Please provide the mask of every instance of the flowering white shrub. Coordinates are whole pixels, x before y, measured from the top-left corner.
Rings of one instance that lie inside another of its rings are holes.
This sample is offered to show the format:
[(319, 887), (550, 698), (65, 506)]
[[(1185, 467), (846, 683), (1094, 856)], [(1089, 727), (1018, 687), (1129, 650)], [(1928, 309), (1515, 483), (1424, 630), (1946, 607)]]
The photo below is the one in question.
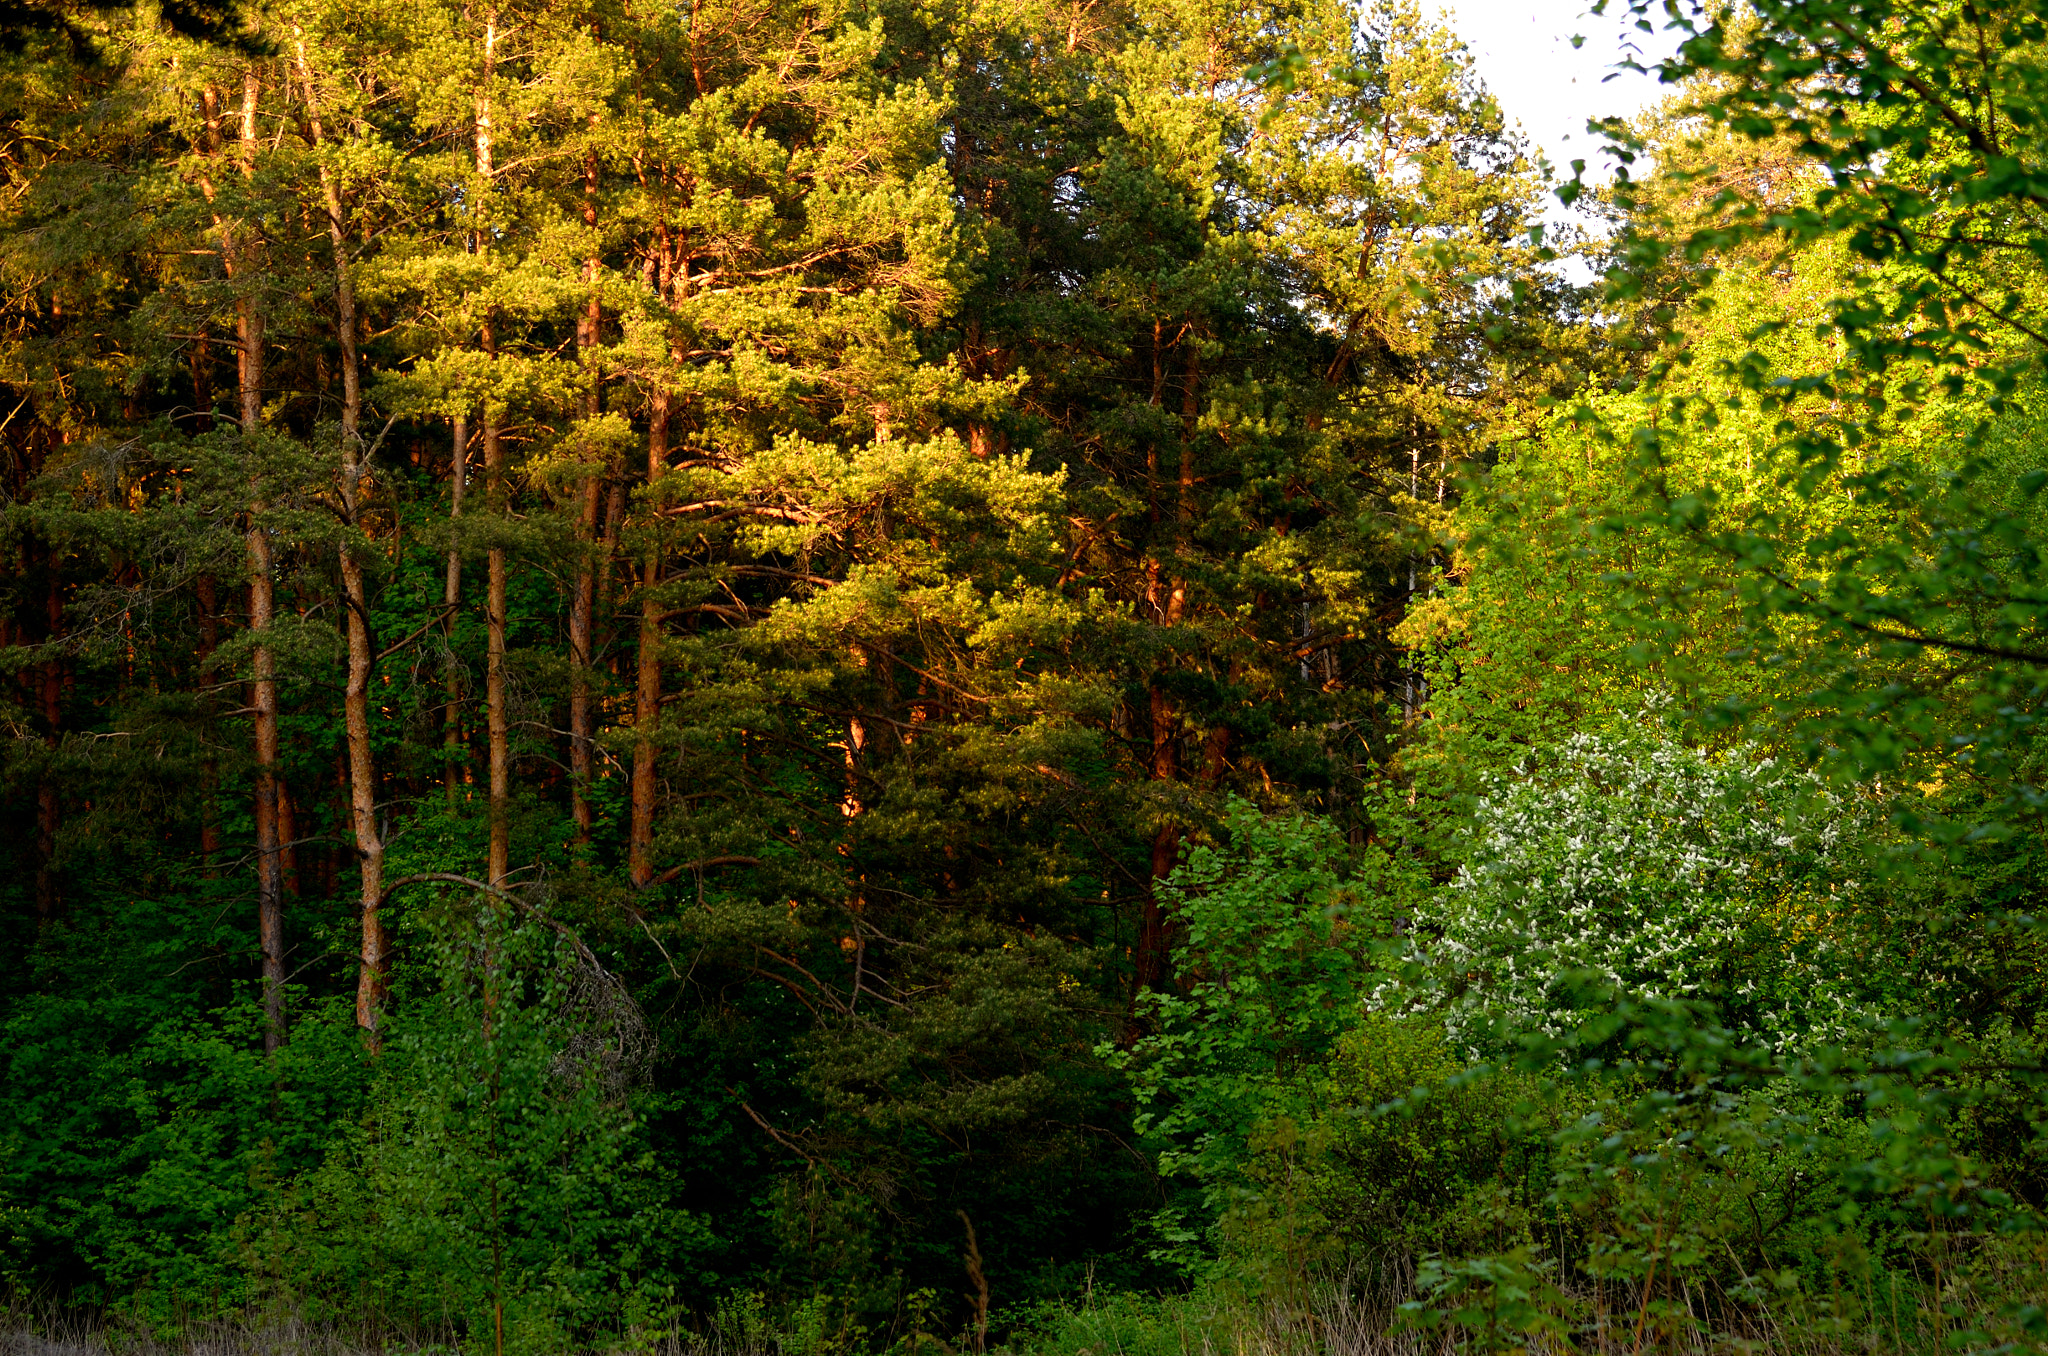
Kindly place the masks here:
[(1607, 991), (1638, 997), (1711, 1001), (1724, 1022), (1783, 1052), (1845, 1034), (1861, 1010), (1850, 959), (1829, 926), (1852, 890), (1845, 846), (1854, 839), (1855, 816), (1816, 777), (1741, 747), (1720, 754), (1686, 747), (1670, 736), (1651, 711), (1637, 731), (1617, 737), (1580, 735), (1551, 751), (1535, 774), (1492, 782), (1476, 811), (1474, 852), (1456, 880), (1417, 918), (1417, 946), (1452, 981), (1452, 1031), (1474, 1036), (1482, 1017), (1504, 1019), (1513, 1029), (1558, 1035), (1574, 1026), (1584, 995)]

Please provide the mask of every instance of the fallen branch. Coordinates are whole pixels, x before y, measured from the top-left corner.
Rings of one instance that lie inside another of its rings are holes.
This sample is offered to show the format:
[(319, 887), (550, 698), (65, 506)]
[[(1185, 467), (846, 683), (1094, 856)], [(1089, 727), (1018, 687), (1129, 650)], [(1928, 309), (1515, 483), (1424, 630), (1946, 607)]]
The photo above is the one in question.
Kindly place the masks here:
[(762, 859), (745, 856), (718, 856), (688, 862), (669, 869), (652, 878), (641, 888), (645, 889), (671, 882), (686, 872), (727, 865), (760, 866)]

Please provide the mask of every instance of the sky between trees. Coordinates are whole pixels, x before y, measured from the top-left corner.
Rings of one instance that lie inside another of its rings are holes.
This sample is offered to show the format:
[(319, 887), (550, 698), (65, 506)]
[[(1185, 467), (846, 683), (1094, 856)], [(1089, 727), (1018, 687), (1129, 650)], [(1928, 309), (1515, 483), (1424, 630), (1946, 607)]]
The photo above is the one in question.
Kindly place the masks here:
[[(1605, 165), (1594, 153), (1599, 143), (1585, 131), (1588, 118), (1614, 115), (1631, 116), (1655, 104), (1668, 92), (1651, 76), (1613, 69), (1634, 48), (1643, 64), (1671, 50), (1665, 34), (1641, 34), (1613, 14), (1592, 15), (1576, 0), (1451, 0), (1436, 7), (1472, 51), (1480, 74), (1507, 114), (1561, 171), (1577, 156), (1588, 160), (1589, 169)], [(1551, 220), (1566, 220), (1575, 215), (1552, 200), (1548, 206)], [(1578, 48), (1570, 43), (1574, 35), (1585, 38)]]

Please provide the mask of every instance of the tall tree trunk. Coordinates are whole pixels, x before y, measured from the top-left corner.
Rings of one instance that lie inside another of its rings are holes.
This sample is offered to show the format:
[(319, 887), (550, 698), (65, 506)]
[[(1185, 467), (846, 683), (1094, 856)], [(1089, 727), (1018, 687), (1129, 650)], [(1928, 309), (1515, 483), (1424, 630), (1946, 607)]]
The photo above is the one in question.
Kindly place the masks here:
[(312, 139), (321, 160), (318, 172), (333, 257), (337, 337), (341, 353), (341, 513), (348, 532), (338, 553), (346, 616), (348, 659), (344, 712), (350, 772), (351, 811), (360, 871), (360, 965), (357, 992), (357, 1020), (373, 1053), (381, 1047), (380, 1020), (388, 992), (389, 946), (381, 913), (384, 855), (376, 809), (377, 777), (372, 740), (369, 692), (376, 656), (370, 624), (364, 563), (354, 540), (363, 530), (363, 505), (368, 465), (359, 422), (362, 408), (358, 328), (347, 221), (335, 174), (326, 162), (319, 90), (300, 34), (297, 52)]
[[(1156, 827), (1151, 844), (1149, 883), (1142, 906), (1139, 935), (1134, 952), (1134, 995), (1164, 984), (1170, 948), (1167, 922), (1159, 893), (1161, 883), (1177, 864), (1181, 829), (1170, 817)], [(1179, 778), (1179, 713), (1165, 688), (1156, 680), (1150, 686), (1148, 696), (1152, 748), (1148, 774), (1154, 783), (1172, 783)]]
[[(201, 762), (200, 797), (202, 873), (209, 880), (217, 878), (221, 838), (216, 803), (219, 770), (210, 745)], [(220, 612), (216, 579), (209, 573), (199, 575), (194, 582), (200, 645), (195, 659), (202, 683), (218, 646)], [(213, 413), (212, 353), (205, 325), (199, 325), (191, 357), (195, 426), (200, 433), (212, 432), (217, 425)], [(218, 91), (209, 85), (201, 102), (209, 133), (209, 152), (218, 151)]]
[(447, 645), (443, 676), (444, 698), (443, 718), (446, 797), (451, 810), (456, 806), (461, 778), (460, 699), (460, 667), (454, 651), (455, 616), (460, 600), (462, 558), (459, 531), (467, 480), (468, 430), (466, 414), (455, 416), (452, 426), (450, 544), (446, 559), (444, 590), (444, 628)]
[[(661, 651), (663, 610), (656, 591), (660, 581), (661, 555), (650, 531), (650, 542), (641, 564), (640, 624), (637, 650), (634, 723), (636, 735), (630, 800), (629, 871), (633, 884), (644, 887), (654, 875), (651, 852), (657, 785), (657, 750), (654, 735), (660, 716), (662, 685)], [(666, 469), (671, 413), (671, 393), (659, 384), (651, 396), (647, 456), (647, 474), (650, 485), (657, 483)]]
[[(487, 882), (498, 886), (509, 873), (509, 726), (506, 673), (507, 613), (506, 551), (496, 540), (487, 554), (487, 647), (486, 690), (490, 832)], [(501, 517), (509, 506), (497, 410), (487, 403), (482, 418), (483, 457), (491, 510)], [(481, 330), (484, 353), (496, 357), (496, 344), (488, 321)]]
[[(572, 811), (578, 842), (588, 842), (593, 823), (588, 793), (592, 770), (591, 674), (594, 656), (592, 643), (599, 563), (597, 523), (603, 478), (594, 467), (587, 466), (579, 486), (578, 527), (579, 560), (569, 618), (570, 663), (569, 753)], [(601, 304), (596, 287), (600, 260), (595, 256), (596, 202), (598, 163), (594, 148), (585, 156), (583, 219), (593, 253), (584, 262), (583, 279), (588, 295), (585, 311), (578, 318), (576, 340), (587, 387), (582, 415), (593, 424), (602, 409), (595, 351), (601, 322)]]
[[(487, 882), (499, 886), (509, 873), (509, 724), (506, 677), (507, 609), (506, 552), (495, 540), (487, 555), (487, 611), (488, 645), (486, 683), (490, 831)], [(477, 100), (475, 151), (481, 198), (489, 198), (494, 174), (494, 135), (491, 87), (495, 72), (496, 10), (486, 15), (484, 81)], [(493, 514), (502, 516), (509, 507), (499, 423), (501, 413), (493, 394), (487, 393), (482, 413), (483, 456), (489, 505)], [(485, 356), (494, 360), (497, 352), (491, 317), (487, 314), (479, 334)], [(475, 241), (480, 251), (486, 237), (479, 233)]]
[[(266, 1053), (274, 1055), (285, 1039), (284, 983), (286, 978), (278, 784), (279, 739), (277, 691), (273, 653), (267, 644), (258, 643), (253, 650), (252, 720), (256, 776), (255, 830), (258, 873), (258, 924)], [(267, 531), (260, 524), (261, 500), (253, 502), (247, 545), (250, 580), (250, 630), (259, 636), (268, 633), (274, 624), (273, 561)]]
[[(56, 841), (61, 822), (62, 805), (56, 765), (61, 745), (63, 666), (53, 651), (40, 667), (40, 702), (45, 725), (45, 764), (37, 788), (36, 857), (36, 905), (39, 929), (56, 921), (61, 903), (56, 866)], [(45, 610), (46, 642), (54, 647), (62, 628), (61, 557), (53, 545), (46, 550)]]
[(298, 868), (298, 826), (289, 778), (280, 767), (275, 778), (279, 869), (283, 895), (288, 904), (300, 898), (301, 892)]
[(205, 323), (201, 323), (197, 328), (189, 361), (193, 388), (195, 432), (211, 432), (217, 425), (213, 415), (212, 350)]
[[(254, 823), (256, 841), (258, 930), (266, 1054), (274, 1055), (285, 1040), (285, 952), (277, 771), (279, 751), (278, 710), (274, 655), (266, 640), (275, 620), (274, 563), (268, 532), (262, 521), (266, 509), (260, 472), (253, 470), (245, 551), (249, 583), (249, 626), (253, 637), (250, 711), (255, 764)], [(248, 456), (256, 458), (262, 427), (265, 320), (257, 290), (263, 248), (253, 226), (215, 209), (212, 220), (220, 237), (223, 270), (234, 285), (238, 422)], [(236, 165), (245, 185), (254, 184), (261, 82), (253, 66), (243, 72)], [(202, 96), (209, 159), (222, 151), (223, 119), (219, 91), (209, 84)], [(217, 200), (211, 174), (202, 173), (201, 187), (210, 204)]]
[[(46, 769), (37, 787), (35, 908), (39, 930), (48, 928), (56, 919), (60, 903), (55, 861), (57, 832), (61, 825), (61, 800), (54, 769)], [(55, 759), (55, 742), (53, 738), (47, 750), (49, 758)]]
[[(1150, 852), (1150, 880), (1142, 908), (1139, 938), (1134, 957), (1134, 993), (1161, 986), (1166, 981), (1172, 946), (1171, 930), (1159, 894), (1161, 884), (1179, 862), (1182, 827), (1169, 817), (1155, 829)], [(1176, 486), (1174, 525), (1169, 538), (1176, 554), (1187, 551), (1195, 513), (1195, 447), (1199, 418), (1199, 345), (1191, 325), (1183, 337), (1185, 373), (1181, 412), (1183, 432)], [(1156, 783), (1175, 783), (1181, 778), (1180, 753), (1182, 714), (1156, 675), (1148, 692), (1152, 747), (1148, 778)], [(1155, 559), (1150, 595), (1164, 626), (1177, 627), (1184, 621), (1188, 604), (1188, 578), (1167, 571), (1165, 598), (1159, 598), (1160, 565)], [(1152, 403), (1159, 403), (1166, 373), (1161, 346), (1162, 326), (1154, 322)], [(1224, 744), (1211, 741), (1218, 776)]]
[[(655, 381), (650, 399), (646, 473), (650, 492), (650, 529), (647, 548), (641, 563), (640, 620), (637, 646), (634, 723), (636, 735), (630, 796), (629, 875), (635, 887), (645, 887), (655, 876), (651, 853), (657, 786), (657, 748), (654, 735), (659, 723), (662, 692), (661, 652), (663, 612), (657, 591), (661, 576), (661, 548), (652, 521), (659, 509), (652, 490), (666, 472), (673, 415), (672, 393), (662, 380)], [(675, 275), (675, 253), (666, 224), (657, 224), (655, 256), (648, 261), (657, 297), (670, 302), (678, 281)]]
[[(219, 854), (221, 850), (220, 828), (215, 801), (218, 791), (218, 769), (209, 743), (209, 752), (203, 757), (201, 767), (201, 833), (202, 869), (207, 879), (217, 879)], [(210, 668), (219, 640), (219, 601), (216, 581), (211, 574), (200, 574), (195, 585), (200, 643), (197, 658), (202, 681)]]
[[(255, 831), (258, 872), (258, 922), (266, 1053), (275, 1054), (285, 1037), (284, 981), (286, 977), (277, 771), (279, 756), (278, 707), (274, 657), (268, 645), (258, 643), (253, 652), (252, 719), (256, 777)], [(260, 502), (253, 504), (248, 544), (250, 583), (250, 631), (259, 635), (269, 632), (274, 622), (273, 562), (266, 530), (255, 522), (263, 507)]]

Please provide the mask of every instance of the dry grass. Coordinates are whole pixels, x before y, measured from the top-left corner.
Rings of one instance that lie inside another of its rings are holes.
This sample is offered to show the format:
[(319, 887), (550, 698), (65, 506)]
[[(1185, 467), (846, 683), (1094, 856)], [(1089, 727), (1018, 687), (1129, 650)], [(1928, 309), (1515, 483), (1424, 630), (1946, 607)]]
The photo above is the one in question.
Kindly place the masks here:
[(1420, 1328), (1403, 1320), (1399, 1302), (1412, 1294), (1405, 1276), (1329, 1279), (1296, 1287), (1290, 1299), (1227, 1299), (1212, 1293), (1158, 1297), (1120, 1296), (1063, 1314), (1014, 1348), (1018, 1356), (1456, 1356), (1461, 1353), (1517, 1352), (1524, 1356), (1954, 1356), (1958, 1353), (2048, 1353), (2048, 1329), (2025, 1322), (2026, 1308), (2048, 1309), (2048, 1240), (2025, 1240), (1981, 1256), (1971, 1275), (1894, 1277), (1891, 1286), (1857, 1285), (1846, 1276), (1826, 1294), (1758, 1287), (1740, 1296), (1693, 1285), (1660, 1285), (1652, 1295), (1633, 1285), (1559, 1292), (1551, 1332), (1484, 1331), (1455, 1327)]
[(294, 1314), (252, 1313), (229, 1317), (151, 1323), (126, 1315), (18, 1304), (0, 1313), (0, 1356), (371, 1356), (453, 1356), (464, 1349), (460, 1344), (419, 1334), (383, 1335), (368, 1341), (362, 1331), (311, 1323)]
[[(1821, 1296), (1786, 1290), (1740, 1296), (1688, 1286), (1664, 1287), (1648, 1299), (1634, 1286), (1559, 1294), (1556, 1335), (1417, 1327), (1403, 1321), (1399, 1302), (1413, 1293), (1409, 1269), (1294, 1284), (1285, 1297), (1256, 1297), (1229, 1285), (1178, 1295), (1089, 1294), (1080, 1305), (1044, 1309), (1030, 1331), (1016, 1333), (990, 1356), (1446, 1356), (1514, 1351), (1529, 1356), (1948, 1356), (1952, 1353), (2048, 1353), (2048, 1338), (2013, 1320), (2020, 1306), (2048, 1302), (2048, 1238), (2014, 1241), (1981, 1257), (1968, 1276), (1909, 1276), (1886, 1292), (1847, 1285)], [(491, 1338), (316, 1325), (293, 1315), (261, 1314), (151, 1326), (132, 1318), (16, 1305), (0, 1312), (0, 1356), (559, 1356), (571, 1356), (561, 1345), (498, 1353)], [(731, 1299), (706, 1321), (577, 1346), (583, 1356), (967, 1356), (975, 1348), (966, 1332), (852, 1337), (823, 1298), (771, 1318), (758, 1295)]]

